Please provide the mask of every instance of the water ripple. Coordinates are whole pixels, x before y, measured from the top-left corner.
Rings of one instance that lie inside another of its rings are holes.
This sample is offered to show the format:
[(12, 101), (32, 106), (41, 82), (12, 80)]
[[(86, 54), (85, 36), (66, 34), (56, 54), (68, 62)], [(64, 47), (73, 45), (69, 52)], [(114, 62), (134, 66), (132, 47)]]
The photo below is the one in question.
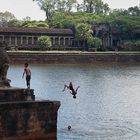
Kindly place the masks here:
[(64, 129), (58, 130), (58, 136), (60, 139), (69, 140), (124, 140), (129, 139), (138, 134), (136, 130), (132, 128), (132, 124), (128, 122), (126, 122), (115, 120), (105, 120), (100, 122), (95, 126), (92, 127), (94, 128), (87, 129), (83, 127), (81, 128), (76, 127), (72, 128), (69, 132), (67, 129)]

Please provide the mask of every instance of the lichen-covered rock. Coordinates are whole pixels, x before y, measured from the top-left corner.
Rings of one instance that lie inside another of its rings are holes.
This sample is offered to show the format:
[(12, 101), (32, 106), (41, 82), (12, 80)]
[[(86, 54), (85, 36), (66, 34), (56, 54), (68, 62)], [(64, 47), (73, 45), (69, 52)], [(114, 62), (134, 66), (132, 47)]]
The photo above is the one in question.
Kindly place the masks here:
[(6, 47), (6, 43), (2, 42), (4, 43), (0, 42), (0, 87), (6, 86), (10, 86), (10, 81), (11, 80), (7, 79), (7, 72), (9, 67), (9, 63), (10, 61), (7, 53), (5, 49)]

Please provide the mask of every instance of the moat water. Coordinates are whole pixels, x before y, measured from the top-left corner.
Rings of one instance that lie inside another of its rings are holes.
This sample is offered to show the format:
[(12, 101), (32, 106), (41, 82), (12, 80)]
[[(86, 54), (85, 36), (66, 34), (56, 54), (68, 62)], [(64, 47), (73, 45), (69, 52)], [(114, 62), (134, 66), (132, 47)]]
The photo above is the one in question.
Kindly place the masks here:
[[(42, 100), (46, 99), (53, 100), (57, 100), (61, 101), (61, 105), (58, 112), (58, 121), (57, 128), (58, 132), (57, 137), (58, 140), (140, 140), (140, 63), (123, 64), (111, 63), (104, 63), (100, 64), (89, 64), (85, 65), (77, 64), (55, 64), (51, 65), (39, 64), (31, 64), (32, 73), (31, 86), (35, 91), (36, 99)], [(12, 80), (11, 86), (22, 87), (26, 88), (25, 79), (22, 79), (23, 65), (11, 65), (8, 74), (8, 78)], [(73, 99), (72, 95), (68, 91), (62, 92), (64, 85), (69, 83), (69, 81), (73, 81), (74, 87), (80, 86), (76, 99)], [(71, 126), (71, 131), (66, 127)]]

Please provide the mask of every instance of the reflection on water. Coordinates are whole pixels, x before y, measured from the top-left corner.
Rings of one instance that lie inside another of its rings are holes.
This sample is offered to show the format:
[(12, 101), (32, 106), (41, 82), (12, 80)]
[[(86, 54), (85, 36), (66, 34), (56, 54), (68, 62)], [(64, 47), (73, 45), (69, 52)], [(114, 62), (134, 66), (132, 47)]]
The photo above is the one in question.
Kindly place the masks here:
[[(117, 63), (110, 64), (104, 63), (106, 64), (70, 65), (64, 65), (60, 64), (50, 65), (31, 65), (32, 70), (32, 74), (31, 87), (35, 90), (35, 94), (37, 99), (44, 99), (57, 100), (61, 101), (61, 106), (58, 112), (58, 140), (123, 140), (127, 139), (136, 140), (140, 140), (140, 64), (115, 64)], [(8, 74), (8, 78), (12, 80), (11, 86), (26, 87), (25, 80), (20, 77), (22, 77), (23, 67), (22, 65), (11, 65)], [(71, 95), (68, 91), (62, 92), (64, 85), (69, 83), (69, 81), (72, 81), (75, 87), (80, 86), (77, 97), (76, 99), (73, 99)], [(67, 128), (70, 125), (72, 128), (69, 132)]]

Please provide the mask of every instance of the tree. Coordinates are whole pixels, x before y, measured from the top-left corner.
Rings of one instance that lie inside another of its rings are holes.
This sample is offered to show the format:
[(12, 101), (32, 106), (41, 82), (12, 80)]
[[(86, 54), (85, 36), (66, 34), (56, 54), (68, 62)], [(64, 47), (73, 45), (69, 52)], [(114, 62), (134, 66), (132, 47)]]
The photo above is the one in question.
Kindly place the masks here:
[(128, 8), (128, 13), (133, 16), (140, 16), (140, 7), (136, 6)]
[(84, 40), (87, 40), (90, 36), (91, 38), (92, 33), (93, 33), (91, 29), (91, 26), (87, 24), (81, 23), (79, 23), (76, 27), (76, 34), (77, 38)]
[(76, 0), (57, 0), (56, 9), (58, 12), (72, 12), (72, 9), (75, 5), (76, 7), (77, 1)]
[(18, 19), (12, 19), (14, 20), (10, 20), (7, 24), (8, 27), (21, 27), (21, 21), (17, 20)]
[(129, 15), (128, 11), (125, 9), (113, 9), (109, 14), (110, 17), (114, 17), (112, 18), (114, 19), (119, 16), (124, 16)]
[(88, 41), (88, 40), (93, 38), (92, 33), (93, 35), (93, 31), (91, 30), (91, 26), (87, 24), (81, 23), (77, 25), (76, 28), (76, 35), (77, 39), (83, 42), (84, 44), (84, 49), (86, 50), (90, 49), (89, 48), (88, 44), (89, 46)]
[(76, 8), (77, 12), (83, 12), (84, 10), (84, 5), (82, 4), (77, 4)]
[(83, 3), (83, 11), (90, 13), (101, 14), (105, 13), (106, 15), (109, 11), (109, 7), (107, 3), (104, 4), (102, 0), (84, 0)]
[(41, 10), (45, 11), (46, 15), (46, 19), (48, 20), (51, 19), (51, 18), (53, 14), (56, 9), (55, 10), (57, 1), (55, 0), (34, 0), (32, 1), (36, 1), (41, 9)]
[(106, 2), (103, 6), (104, 14), (108, 14), (110, 10), (109, 6)]
[(49, 36), (42, 36), (38, 38), (38, 45), (41, 50), (46, 50), (46, 49), (51, 47), (52, 45), (51, 40)]
[(76, 6), (77, 2), (77, 0), (67, 0), (66, 3), (66, 11), (71, 12), (73, 7)]
[(58, 0), (56, 5), (57, 7), (57, 12), (62, 12), (66, 11), (66, 1), (64, 0)]
[(16, 19), (14, 15), (11, 13), (7, 11), (6, 12), (2, 13), (4, 12), (0, 12), (0, 27), (7, 27), (8, 26), (8, 22), (12, 20), (15, 20)]
[(32, 1), (36, 1), (41, 9), (41, 10), (45, 11), (47, 20), (50, 20), (54, 14), (54, 13), (59, 12), (71, 12), (73, 7), (77, 4), (77, 0), (34, 0)]
[(23, 21), (22, 27), (31, 27), (44, 28), (49, 28), (49, 26), (47, 22), (43, 21), (25, 21), (24, 23)]
[(103, 8), (104, 4), (102, 0), (96, 0), (95, 3), (96, 1), (95, 6), (95, 10), (93, 11), (97, 14), (103, 14), (104, 11), (103, 10), (104, 6)]
[(89, 48), (99, 48), (101, 46), (102, 42), (102, 40), (100, 38), (96, 37), (89, 37), (88, 40)]

